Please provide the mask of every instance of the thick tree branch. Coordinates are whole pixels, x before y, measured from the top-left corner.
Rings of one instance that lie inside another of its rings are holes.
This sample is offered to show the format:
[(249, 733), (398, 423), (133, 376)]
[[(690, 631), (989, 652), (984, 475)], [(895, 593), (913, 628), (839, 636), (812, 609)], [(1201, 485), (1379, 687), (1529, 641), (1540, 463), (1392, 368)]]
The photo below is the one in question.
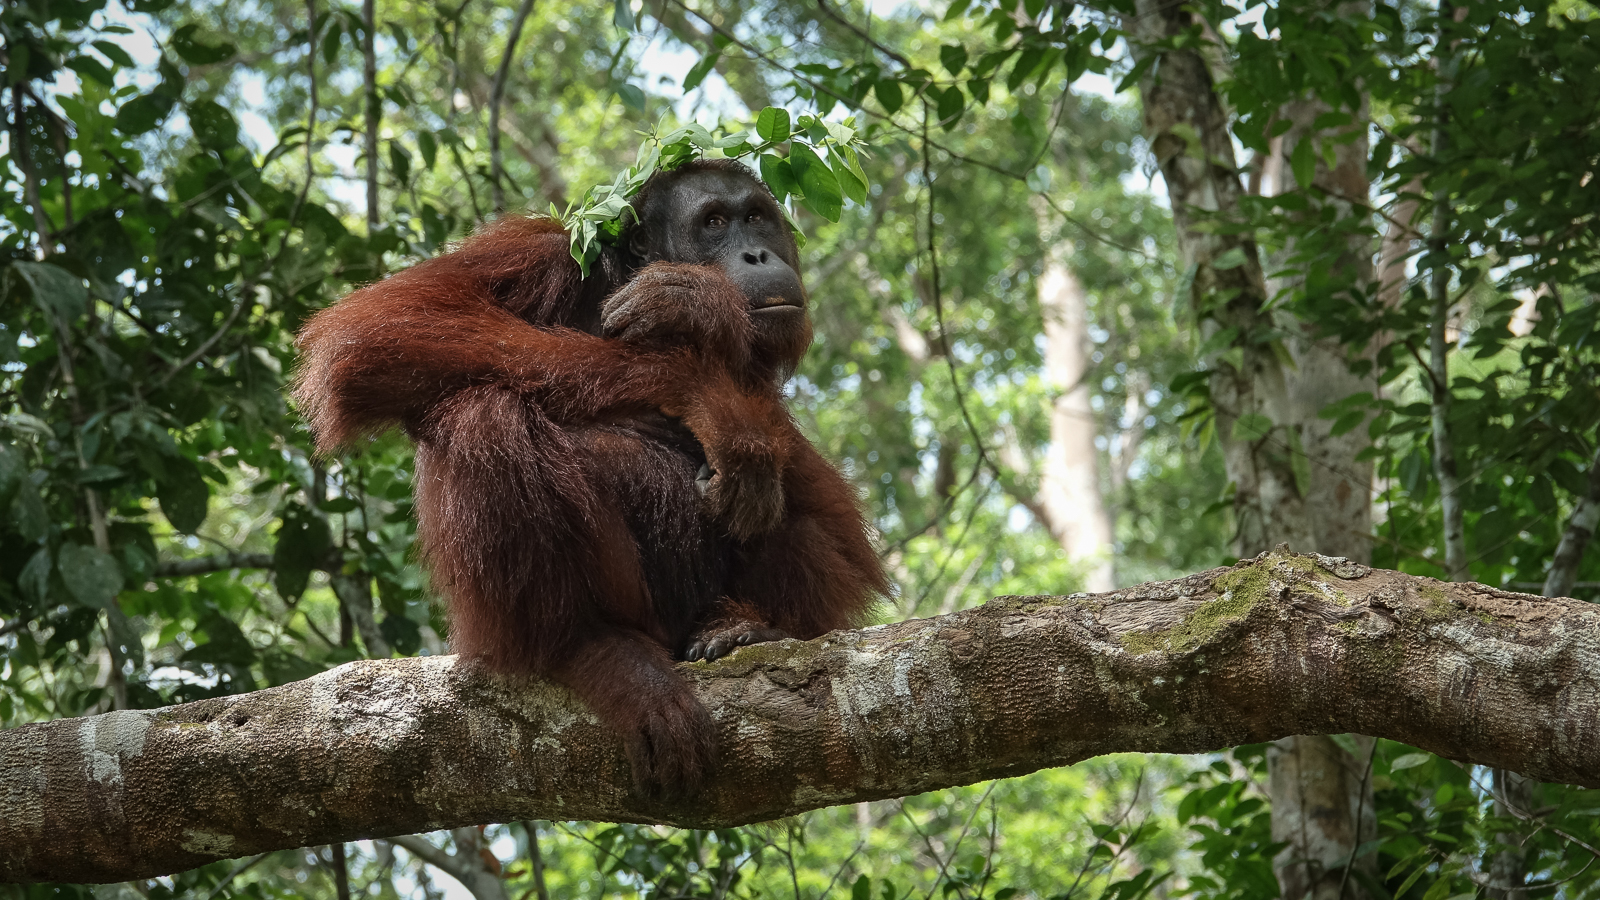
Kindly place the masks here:
[(766, 820), (824, 806), (905, 795), (1063, 765), (1113, 751), (1202, 752), (1296, 734), (1351, 732), (1391, 738), (1462, 761), (1508, 768), (1542, 779), (1600, 787), (1600, 607), (1374, 570), (1344, 560), (1273, 553), (1239, 566), (1107, 594), (997, 599), (975, 610), (793, 642), (748, 647), (717, 663), (681, 666), (718, 722), (726, 749), (724, 769), (705, 793), (687, 801), (651, 804), (634, 795), (620, 745), (564, 688), (495, 680), (449, 657), (354, 662), (307, 680), (241, 696), (22, 726), (0, 735), (0, 880), (121, 881), (268, 850), (520, 819), (636, 821), (707, 827)]

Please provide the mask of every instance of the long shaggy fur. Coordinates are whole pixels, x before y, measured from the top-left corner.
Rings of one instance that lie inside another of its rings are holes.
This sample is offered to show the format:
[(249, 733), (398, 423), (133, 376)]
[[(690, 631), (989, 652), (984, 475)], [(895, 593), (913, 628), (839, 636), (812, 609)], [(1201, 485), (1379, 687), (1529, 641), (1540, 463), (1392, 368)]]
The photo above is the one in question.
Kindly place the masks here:
[[(717, 746), (710, 720), (670, 665), (696, 635), (735, 619), (805, 639), (856, 623), (886, 583), (851, 488), (802, 436), (781, 400), (777, 378), (752, 360), (743, 296), (716, 272), (693, 266), (701, 334), (643, 344), (598, 337), (601, 301), (628, 280), (674, 274), (664, 263), (630, 273), (612, 252), (586, 280), (568, 254), (568, 235), (551, 219), (510, 217), (488, 227), (453, 250), (358, 291), (309, 320), (298, 336), (303, 359), (293, 392), (324, 453), (398, 425), (417, 443), (416, 495), (420, 542), (437, 591), (447, 599), (453, 649), (503, 673), (544, 673), (571, 686), (626, 738), (636, 780), (643, 789), (694, 790), (715, 766)], [(781, 509), (749, 510), (759, 492), (739, 492), (761, 472), (779, 472)], [(716, 514), (708, 514), (695, 481), (706, 463), (719, 474)]]

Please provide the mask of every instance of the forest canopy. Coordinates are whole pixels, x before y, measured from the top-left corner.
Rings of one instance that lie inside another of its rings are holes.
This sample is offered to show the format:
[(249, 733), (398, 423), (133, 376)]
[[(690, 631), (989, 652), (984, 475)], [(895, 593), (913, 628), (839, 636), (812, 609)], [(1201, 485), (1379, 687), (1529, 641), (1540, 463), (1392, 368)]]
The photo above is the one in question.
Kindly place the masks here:
[[(501, 214), (573, 210), (636, 163), (642, 134), (688, 128), (808, 133), (753, 165), (790, 202), (818, 337), (790, 388), (801, 428), (859, 489), (896, 589), (877, 613), (883, 623), (960, 612), (999, 597), (1097, 592), (1192, 574), (1287, 545), (1384, 569), (1550, 597), (1600, 598), (1600, 263), (1600, 11), (1586, 1), (1442, 3), (1252, 0), (874, 4), (666, 0), (603, 5), (511, 1), (18, 0), (0, 7), (6, 122), (0, 196), (0, 728), (237, 695), (301, 681), (352, 660), (447, 654), (448, 627), (414, 555), (411, 446), (398, 434), (322, 459), (286, 396), (300, 323), (350, 291), (433, 255)], [(1590, 896), (1600, 877), (1595, 795), (1353, 734), (1293, 738), (1200, 756), (1117, 754), (1010, 780), (819, 810), (763, 827), (698, 830), (542, 820), (260, 854), (96, 892), (96, 896), (599, 896), (1393, 898)], [(88, 888), (31, 886), (15, 896), (88, 896)]]

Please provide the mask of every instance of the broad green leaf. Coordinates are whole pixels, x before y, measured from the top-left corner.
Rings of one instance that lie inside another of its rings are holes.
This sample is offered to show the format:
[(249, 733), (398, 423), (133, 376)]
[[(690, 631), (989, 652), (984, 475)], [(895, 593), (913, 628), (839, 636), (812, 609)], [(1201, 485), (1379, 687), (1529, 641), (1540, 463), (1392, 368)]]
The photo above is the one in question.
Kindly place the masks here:
[(802, 193), (802, 201), (807, 208), (829, 222), (837, 222), (842, 210), (842, 197), (840, 187), (833, 173), (808, 145), (796, 142), (792, 144), (789, 162)]
[(80, 277), (52, 263), (22, 260), (12, 264), (14, 268), (30, 286), (35, 303), (43, 310), (58, 317), (65, 325), (88, 313), (89, 296)]
[(759, 157), (759, 166), (762, 178), (773, 192), (780, 205), (789, 196), (800, 192), (790, 162), (774, 154), (766, 153)]
[(26, 463), (21, 453), (8, 442), (0, 444), (0, 507), (4, 507), (13, 498), (15, 490), (27, 473)]
[(198, 470), (192, 464), (180, 463), (170, 459), (167, 462), (168, 476), (157, 484), (157, 498), (163, 513), (177, 532), (193, 534), (206, 519), (209, 497), (209, 488)]
[(424, 130), (417, 133), (416, 139), (425, 167), (430, 170), (434, 167), (436, 159), (437, 149), (436, 139), (432, 133)]
[(945, 45), (940, 48), (940, 60), (945, 69), (953, 76), (958, 76), (967, 63), (967, 52), (963, 46), (957, 45)]
[(644, 92), (638, 86), (624, 82), (619, 82), (614, 89), (616, 94), (626, 106), (640, 112), (645, 111), (646, 98)]
[(765, 141), (774, 143), (788, 140), (791, 134), (791, 122), (790, 115), (786, 109), (775, 107), (767, 107), (760, 112), (756, 121), (756, 133)]
[(105, 609), (123, 587), (123, 576), (117, 560), (94, 547), (68, 542), (59, 550), (58, 569), (69, 591), (78, 602), (86, 606)]
[(720, 57), (720, 52), (713, 52), (704, 56), (691, 68), (682, 81), (681, 90), (686, 93), (699, 87), (704, 80), (713, 70)]
[(613, 12), (613, 23), (617, 28), (630, 32), (635, 31), (637, 26), (636, 18), (631, 7), (632, 0), (615, 0)]
[(206, 65), (221, 62), (235, 56), (236, 46), (230, 43), (210, 43), (198, 36), (199, 24), (192, 23), (180, 27), (171, 35), (170, 44), (172, 48), (184, 61), (197, 65)]
[(231, 113), (220, 105), (210, 100), (189, 103), (187, 110), (191, 127), (198, 141), (207, 148), (220, 151), (238, 145), (238, 126)]
[(939, 98), (937, 108), (937, 119), (942, 128), (948, 129), (954, 126), (964, 112), (966, 99), (959, 87), (952, 86), (945, 89)]
[(1213, 268), (1219, 270), (1227, 270), (1239, 267), (1246, 264), (1248, 260), (1247, 255), (1242, 247), (1236, 246), (1229, 249), (1215, 259), (1213, 263)]
[(113, 42), (101, 40), (92, 42), (92, 46), (117, 65), (131, 68), (135, 66), (135, 62), (125, 49)]
[(1290, 166), (1297, 184), (1301, 188), (1308, 188), (1314, 179), (1316, 162), (1312, 138), (1308, 135), (1299, 140), (1290, 156)]
[(1271, 419), (1261, 413), (1247, 413), (1236, 420), (1233, 427), (1232, 439), (1236, 441), (1253, 441), (1258, 440), (1270, 434), (1274, 427)]
[(904, 100), (902, 88), (899, 82), (891, 80), (879, 80), (873, 84), (873, 93), (886, 112), (891, 115), (897, 112), (902, 108)]
[(38, 550), (34, 553), (17, 577), (17, 583), (25, 595), (36, 604), (42, 605), (48, 601), (50, 577), (53, 567), (50, 551), (47, 547)]
[(11, 519), (15, 523), (17, 530), (26, 540), (31, 542), (43, 539), (49, 533), (50, 519), (37, 486), (31, 477), (24, 477), (19, 480), (10, 508)]
[(77, 55), (66, 61), (65, 65), (80, 75), (91, 79), (107, 87), (114, 87), (115, 81), (113, 73), (103, 64), (93, 57), (82, 55)]
[(285, 508), (273, 555), (275, 585), (281, 597), (287, 599), (299, 596), (306, 589), (311, 571), (324, 561), (332, 547), (331, 536), (325, 519), (302, 505), (292, 504)]
[(1390, 772), (1400, 771), (1420, 766), (1430, 761), (1432, 755), (1424, 752), (1414, 752), (1397, 757), (1390, 765)]
[(132, 99), (122, 104), (117, 113), (114, 120), (117, 130), (126, 135), (133, 136), (141, 135), (154, 129), (172, 110), (175, 101), (169, 96), (160, 92), (153, 92)]
[(859, 179), (842, 156), (836, 146), (830, 153), (830, 163), (836, 180), (843, 194), (855, 203), (861, 204), (866, 202), (867, 192), (867, 185), (864, 179)]

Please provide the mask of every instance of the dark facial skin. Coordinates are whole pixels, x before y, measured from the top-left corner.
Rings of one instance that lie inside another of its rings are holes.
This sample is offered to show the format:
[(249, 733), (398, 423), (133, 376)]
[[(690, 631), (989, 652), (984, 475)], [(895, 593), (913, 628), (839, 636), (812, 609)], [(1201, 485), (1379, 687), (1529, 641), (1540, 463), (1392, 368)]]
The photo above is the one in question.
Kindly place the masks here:
[(746, 297), (752, 322), (757, 327), (758, 354), (765, 350), (786, 368), (792, 368), (810, 340), (806, 293), (798, 273), (798, 253), (788, 225), (768, 190), (743, 168), (692, 168), (676, 173), (636, 204), (641, 222), (633, 229), (627, 246), (635, 268), (657, 261), (718, 266)]

